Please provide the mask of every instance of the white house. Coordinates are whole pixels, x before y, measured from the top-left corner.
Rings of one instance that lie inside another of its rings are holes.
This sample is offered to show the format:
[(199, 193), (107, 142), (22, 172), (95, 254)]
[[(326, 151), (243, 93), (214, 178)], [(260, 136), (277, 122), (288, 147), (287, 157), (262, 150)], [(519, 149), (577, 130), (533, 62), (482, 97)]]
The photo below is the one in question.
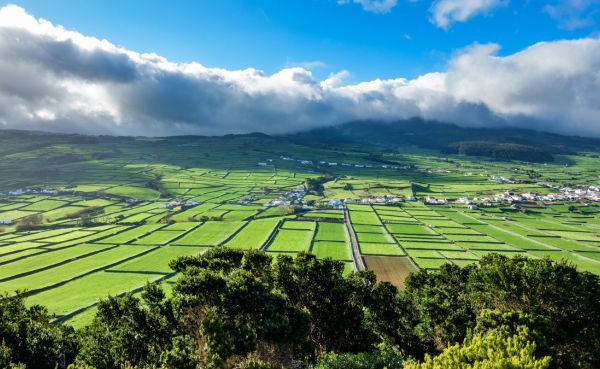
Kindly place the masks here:
[(0, 224), (7, 225), (9, 225), (13, 223), (14, 222), (10, 219), (0, 219)]
[(20, 196), (25, 194), (26, 192), (19, 188), (19, 189), (13, 191), (9, 191), (9, 195), (14, 196)]

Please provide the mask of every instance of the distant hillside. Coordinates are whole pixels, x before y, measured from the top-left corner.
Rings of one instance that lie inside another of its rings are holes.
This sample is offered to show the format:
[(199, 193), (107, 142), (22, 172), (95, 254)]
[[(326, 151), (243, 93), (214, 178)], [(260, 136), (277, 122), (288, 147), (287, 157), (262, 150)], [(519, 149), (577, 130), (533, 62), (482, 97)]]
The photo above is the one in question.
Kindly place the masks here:
[(552, 154), (566, 154), (584, 150), (598, 150), (600, 146), (600, 139), (558, 135), (545, 132), (508, 127), (500, 128), (466, 128), (451, 124), (427, 121), (415, 119), (386, 123), (369, 121), (353, 122), (331, 127), (317, 129), (287, 136), (295, 142), (315, 146), (330, 146), (337, 143), (363, 145), (384, 149), (392, 149), (403, 146), (418, 146), (423, 148), (439, 150), (442, 152), (469, 155), (485, 156), (500, 160), (509, 160), (513, 159), (535, 161), (552, 161)]

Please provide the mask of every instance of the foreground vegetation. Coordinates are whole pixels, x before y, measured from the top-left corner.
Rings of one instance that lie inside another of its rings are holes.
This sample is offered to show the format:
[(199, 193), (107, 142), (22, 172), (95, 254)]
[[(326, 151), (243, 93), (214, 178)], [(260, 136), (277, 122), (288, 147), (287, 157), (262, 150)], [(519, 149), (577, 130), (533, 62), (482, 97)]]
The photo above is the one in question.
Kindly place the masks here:
[(281, 255), (274, 260), (264, 252), (214, 248), (199, 256), (178, 257), (170, 265), (181, 274), (170, 294), (155, 284), (147, 284), (142, 293), (109, 298), (102, 301), (91, 324), (78, 332), (67, 325), (52, 325), (45, 309), (39, 305), (25, 308), (21, 296), (7, 296), (0, 301), (1, 367), (53, 368), (75, 363), (82, 368), (291, 368), (311, 366), (322, 369), (347, 368), (595, 368), (600, 364), (600, 281), (596, 275), (576, 271), (572, 266), (547, 259), (509, 258), (499, 255), (488, 255), (478, 263), (462, 268), (447, 263), (436, 273), (421, 271), (410, 276), (402, 292), (387, 282), (377, 282), (373, 273), (365, 271), (343, 275), (343, 263), (329, 259), (321, 260), (303, 252), (297, 258)]

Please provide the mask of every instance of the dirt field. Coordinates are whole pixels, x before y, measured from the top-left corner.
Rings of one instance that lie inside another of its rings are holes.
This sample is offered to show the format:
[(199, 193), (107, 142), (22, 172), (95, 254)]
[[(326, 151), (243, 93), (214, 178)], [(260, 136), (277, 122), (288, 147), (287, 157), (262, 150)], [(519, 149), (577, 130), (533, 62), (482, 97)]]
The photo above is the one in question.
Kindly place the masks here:
[(405, 278), (412, 272), (417, 270), (414, 265), (410, 262), (409, 258), (404, 256), (399, 257), (381, 256), (364, 256), (365, 261), (368, 269), (374, 271), (379, 281), (386, 281), (391, 283), (400, 289), (403, 288)]

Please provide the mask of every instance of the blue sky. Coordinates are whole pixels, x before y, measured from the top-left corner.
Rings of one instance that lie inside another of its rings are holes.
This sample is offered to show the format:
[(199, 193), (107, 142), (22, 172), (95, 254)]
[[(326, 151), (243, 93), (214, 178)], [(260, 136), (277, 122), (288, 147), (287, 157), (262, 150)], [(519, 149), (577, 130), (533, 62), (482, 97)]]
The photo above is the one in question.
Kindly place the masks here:
[[(489, 10), (475, 14), (464, 22), (453, 22), (447, 30), (433, 23), (432, 1), (399, 0), (386, 12), (373, 12), (352, 1), (342, 4), (335, 0), (205, 0), (201, 1), (117, 0), (90, 1), (60, 0), (17, 0), (1, 1), (2, 5), (10, 3), (24, 7), (32, 16), (41, 17), (83, 34), (107, 39), (116, 44), (140, 52), (154, 52), (178, 63), (196, 61), (206, 66), (230, 69), (259, 68), (270, 74), (288, 66), (297, 65), (308, 67), (319, 80), (331, 73), (343, 70), (351, 72), (346, 81), (353, 82), (372, 80), (377, 78), (414, 77), (430, 71), (441, 70), (456, 51), (474, 43), (495, 43), (501, 45), (500, 56), (515, 53), (537, 42), (586, 37), (596, 34), (599, 3), (587, 0), (535, 1), (512, 1), (507, 5), (501, 1)], [(576, 28), (563, 24), (572, 18), (581, 19)], [(582, 2), (588, 4), (579, 12), (572, 7)], [(551, 14), (546, 6), (555, 6), (556, 14)]]
[(468, 126), (513, 126), (569, 134), (600, 136), (600, 0), (276, 0), (245, 1), (71, 0), (15, 0), (10, 3), (0, 1), (0, 128), (129, 135), (218, 134), (260, 132), (273, 134), (294, 132), (358, 120), (396, 121), (416, 117)]

